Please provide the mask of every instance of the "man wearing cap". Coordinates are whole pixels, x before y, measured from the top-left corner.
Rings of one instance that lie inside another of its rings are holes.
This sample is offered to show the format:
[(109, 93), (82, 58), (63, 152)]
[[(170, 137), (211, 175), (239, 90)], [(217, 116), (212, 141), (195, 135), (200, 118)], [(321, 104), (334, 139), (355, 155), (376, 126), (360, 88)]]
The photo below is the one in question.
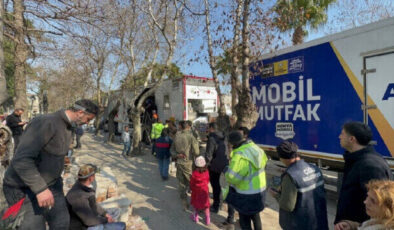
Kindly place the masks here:
[(261, 230), (261, 221), (259, 213), (264, 209), (265, 194), (266, 186), (266, 180), (265, 169), (268, 159), (264, 151), (260, 148), (251, 140), (245, 140), (244, 136), (238, 131), (234, 131), (229, 134), (229, 142), (233, 149), (230, 155), (231, 158), (229, 166), (225, 174), (226, 180), (230, 186), (225, 200), (239, 212), (240, 220), (240, 225), (242, 229), (251, 229), (251, 222), (253, 222), (254, 228), (256, 230)]
[(61, 176), (64, 166), (64, 158), (67, 154), (71, 140), (71, 132), (73, 124), (80, 125), (87, 123), (96, 116), (98, 112), (98, 108), (94, 103), (89, 100), (78, 100), (73, 106), (66, 110), (60, 110), (54, 113), (36, 117), (29, 124), (22, 135), (18, 148), (5, 174), (3, 182), (3, 190), (7, 201), (10, 206), (25, 198), (22, 208), (25, 212), (23, 220), (19, 229), (23, 230), (27, 229), (42, 230), (46, 229), (46, 221), (51, 229), (64, 230), (69, 229), (69, 216), (63, 191), (63, 184)]
[(96, 202), (95, 191), (92, 187), (92, 184), (95, 180), (95, 174), (97, 171), (97, 167), (91, 164), (86, 164), (81, 167), (78, 174), (78, 180), (67, 194), (66, 198), (69, 209), (70, 217), (70, 230), (93, 230), (97, 229), (122, 230), (127, 226), (122, 222), (114, 222), (120, 216), (120, 210), (117, 208), (113, 208), (105, 210), (98, 204)]
[(272, 188), (268, 191), (277, 199), (280, 208), (279, 217), (280, 226), (285, 230), (313, 230), (317, 229), (322, 230), (328, 230), (327, 211), (323, 176), (319, 168), (314, 165), (309, 164), (302, 160), (297, 153), (298, 147), (294, 142), (288, 141), (283, 141), (276, 148), (281, 162), (287, 167), (286, 171), (282, 174), (281, 188), (278, 191)]

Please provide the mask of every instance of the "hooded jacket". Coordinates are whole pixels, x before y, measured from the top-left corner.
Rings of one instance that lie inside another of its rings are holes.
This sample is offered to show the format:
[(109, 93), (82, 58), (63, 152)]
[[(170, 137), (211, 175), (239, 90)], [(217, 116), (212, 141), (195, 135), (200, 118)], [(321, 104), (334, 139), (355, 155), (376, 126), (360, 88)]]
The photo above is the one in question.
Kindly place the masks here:
[(209, 166), (209, 170), (212, 171), (219, 173), (223, 172), (224, 168), (229, 164), (229, 162), (227, 154), (228, 150), (227, 145), (227, 141), (224, 136), (223, 132), (217, 131), (215, 132), (211, 132), (208, 137), (208, 139), (205, 156), (207, 160)]

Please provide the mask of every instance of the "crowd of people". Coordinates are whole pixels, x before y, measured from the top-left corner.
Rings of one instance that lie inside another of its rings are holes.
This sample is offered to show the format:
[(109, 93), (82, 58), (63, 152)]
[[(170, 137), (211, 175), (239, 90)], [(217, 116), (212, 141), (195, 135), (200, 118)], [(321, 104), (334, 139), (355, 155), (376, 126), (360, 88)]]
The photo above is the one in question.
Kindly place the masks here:
[[(168, 179), (168, 165), (171, 159), (176, 161), (180, 198), (185, 210), (189, 210), (189, 202), (193, 207), (193, 213), (191, 218), (195, 223), (199, 221), (199, 212), (204, 212), (206, 224), (210, 224), (210, 213), (217, 213), (224, 202), (228, 203), (228, 216), (223, 225), (233, 224), (235, 209), (239, 214), (239, 222), (242, 229), (262, 229), (260, 213), (264, 208), (267, 191), (277, 200), (280, 208), (279, 213), (279, 223), (282, 229), (288, 230), (329, 229), (329, 223), (327, 217), (327, 204), (323, 173), (316, 165), (305, 162), (298, 153), (298, 147), (295, 142), (287, 140), (280, 143), (276, 148), (280, 160), (286, 167), (282, 175), (279, 187), (272, 186), (268, 188), (266, 178), (265, 169), (268, 159), (264, 151), (248, 138), (249, 130), (243, 126), (227, 135), (218, 130), (217, 124), (213, 122), (208, 124), (208, 139), (205, 152), (200, 153), (196, 138), (192, 135), (190, 121), (180, 121), (179, 130), (173, 139), (168, 137), (168, 130), (163, 126), (161, 137), (155, 141), (153, 151), (158, 153), (159, 168), (160, 174), (164, 179)], [(394, 229), (394, 189), (393, 175), (387, 162), (374, 149), (370, 144), (372, 139), (372, 132), (370, 127), (360, 122), (349, 122), (344, 125), (339, 137), (341, 147), (345, 149), (344, 158), (345, 162), (342, 185), (339, 191), (339, 197), (334, 225), (334, 230), (365, 229)], [(213, 202), (210, 206), (208, 183), (212, 186)], [(191, 202), (187, 200), (187, 192), (189, 188), (191, 192)], [(154, 128), (156, 137), (161, 133)]]
[[(241, 229), (263, 229), (260, 214), (264, 209), (267, 193), (274, 197), (279, 205), (279, 224), (283, 230), (320, 230), (329, 229), (329, 225), (333, 225), (335, 230), (370, 229), (394, 229), (394, 187), (393, 176), (388, 164), (374, 149), (371, 144), (372, 132), (369, 126), (359, 122), (345, 123), (339, 136), (340, 144), (345, 150), (343, 180), (339, 193), (336, 215), (334, 223), (329, 223), (327, 217), (327, 204), (322, 171), (315, 165), (305, 162), (301, 157), (296, 143), (289, 140), (282, 141), (276, 148), (280, 160), (286, 167), (282, 174), (279, 186), (269, 186), (266, 177), (266, 167), (268, 158), (264, 151), (249, 138), (249, 129), (242, 127), (227, 134), (219, 130), (215, 121), (208, 124), (207, 142), (205, 150), (200, 147), (190, 121), (179, 121), (177, 127), (174, 119), (170, 119), (163, 125), (157, 116), (152, 127), (152, 152), (158, 159), (159, 174), (164, 181), (168, 180), (170, 162), (175, 161), (180, 201), (185, 211), (192, 207), (191, 221), (199, 222), (201, 212), (205, 217), (205, 224), (209, 225), (211, 221), (211, 214), (218, 213), (224, 203), (227, 203), (228, 215), (223, 225), (234, 224), (235, 220), (234, 213), (238, 212)], [(6, 168), (2, 188), (9, 207), (2, 219), (14, 217), (15, 212), (23, 213), (18, 229), (45, 230), (47, 225), (51, 229), (125, 229), (125, 223), (118, 222), (119, 210), (113, 209), (104, 210), (96, 201), (93, 186), (97, 167), (89, 164), (80, 167), (77, 181), (67, 195), (64, 195), (61, 175), (64, 168), (64, 158), (67, 154), (70, 146), (73, 130), (79, 136), (77, 128), (95, 118), (99, 108), (90, 100), (79, 100), (70, 108), (50, 114), (37, 117), (27, 124), (20, 119), (24, 110), (18, 109), (7, 119), (7, 125), (0, 126), (1, 167)], [(121, 137), (125, 146), (121, 155), (128, 155), (130, 151), (131, 136), (126, 126)], [(210, 202), (209, 183), (212, 187), (213, 203)]]

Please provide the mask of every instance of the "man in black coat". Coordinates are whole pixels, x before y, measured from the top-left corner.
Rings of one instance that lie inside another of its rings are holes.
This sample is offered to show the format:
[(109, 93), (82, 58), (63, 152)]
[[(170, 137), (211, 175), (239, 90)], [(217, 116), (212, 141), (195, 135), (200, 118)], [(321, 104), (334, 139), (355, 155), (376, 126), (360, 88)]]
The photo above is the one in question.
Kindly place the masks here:
[(68, 230), (69, 226), (69, 216), (63, 191), (63, 182), (61, 176), (64, 166), (64, 159), (68, 152), (71, 141), (71, 130), (74, 123), (78, 125), (87, 123), (97, 115), (98, 111), (98, 107), (92, 102), (88, 100), (78, 100), (73, 106), (66, 110), (60, 110), (54, 113), (36, 117), (29, 124), (21, 137), (20, 143), (12, 160), (10, 165), (5, 173), (3, 182), (3, 189), (6, 200), (10, 206), (16, 203), (23, 198), (26, 198), (22, 206), (22, 210), (25, 211), (23, 220), (19, 229), (46, 230), (46, 221), (51, 229), (62, 230)]
[(11, 115), (7, 116), (6, 121), (6, 125), (11, 129), (14, 141), (14, 149), (16, 149), (20, 141), (20, 136), (22, 135), (23, 131), (23, 127), (26, 123), (21, 120), (21, 115), (23, 114), (24, 110), (25, 109), (19, 108), (18, 108), (14, 110), (14, 111)]
[(367, 188), (364, 186), (371, 180), (393, 179), (392, 173), (386, 161), (374, 149), (369, 143), (372, 139), (372, 131), (368, 126), (360, 122), (350, 122), (345, 124), (339, 137), (341, 147), (343, 147), (346, 151), (343, 156), (345, 161), (343, 181), (342, 186), (340, 190), (335, 221), (335, 230), (342, 230), (338, 223), (344, 220), (349, 220), (361, 223), (369, 219), (366, 213), (365, 206), (363, 202), (367, 196)]
[(223, 132), (217, 130), (217, 125), (213, 122), (208, 124), (208, 139), (206, 149), (206, 155), (210, 177), (210, 181), (213, 191), (213, 203), (211, 207), (211, 212), (217, 213), (219, 209), (220, 203), (221, 186), (219, 182), (220, 176), (224, 169), (229, 163), (228, 158), (228, 153), (227, 142)]

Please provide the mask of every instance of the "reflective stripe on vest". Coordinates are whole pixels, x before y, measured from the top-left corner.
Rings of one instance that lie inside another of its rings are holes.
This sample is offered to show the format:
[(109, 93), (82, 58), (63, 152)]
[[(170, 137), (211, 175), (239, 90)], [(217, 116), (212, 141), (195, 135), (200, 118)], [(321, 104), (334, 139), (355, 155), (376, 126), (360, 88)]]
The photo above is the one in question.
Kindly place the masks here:
[[(267, 159), (263, 150), (261, 149), (255, 144), (252, 142), (235, 149), (232, 153), (232, 158), (235, 155), (239, 155), (243, 158), (245, 158), (250, 161), (254, 160), (260, 162), (253, 162), (257, 165), (263, 167), (259, 169), (255, 172), (253, 172), (253, 167), (251, 163), (249, 163), (248, 176), (243, 176), (237, 173), (230, 167), (227, 171), (228, 174), (233, 176), (236, 179), (241, 181), (239, 185), (230, 185), (240, 194), (245, 194), (247, 195), (260, 193), (266, 189), (265, 183), (265, 169), (263, 166), (267, 163)], [(256, 186), (253, 186), (253, 179), (256, 179), (262, 182), (263, 186), (260, 184), (256, 184)], [(263, 173), (264, 175), (259, 175)], [(255, 155), (260, 154), (262, 155)], [(260, 188), (253, 188), (258, 187)]]

